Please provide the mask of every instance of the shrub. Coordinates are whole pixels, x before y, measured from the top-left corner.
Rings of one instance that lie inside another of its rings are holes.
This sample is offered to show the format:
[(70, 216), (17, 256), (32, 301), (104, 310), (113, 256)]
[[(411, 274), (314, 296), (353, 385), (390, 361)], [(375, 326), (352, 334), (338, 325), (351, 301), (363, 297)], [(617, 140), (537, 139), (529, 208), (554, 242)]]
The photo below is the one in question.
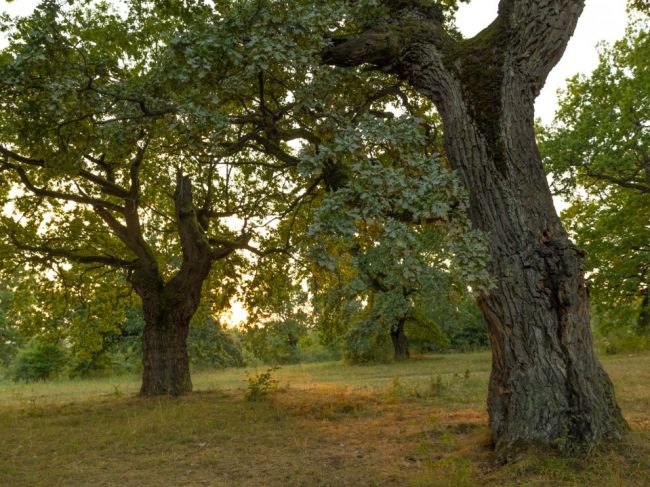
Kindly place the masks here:
[(350, 329), (346, 337), (346, 345), (344, 353), (344, 358), (347, 362), (355, 364), (370, 363), (383, 363), (390, 362), (393, 357), (393, 349), (388, 333), (381, 333), (381, 329), (378, 331), (374, 325), (368, 322), (364, 322)]
[(291, 317), (265, 323), (261, 325), (256, 324), (248, 327), (244, 335), (244, 345), (248, 353), (263, 363), (274, 364), (291, 364), (300, 362), (298, 346), (300, 340), (307, 332), (307, 328), (302, 321)]
[(240, 367), (244, 365), (244, 361), (242, 354), (241, 346), (237, 337), (231, 330), (224, 329), (221, 324), (212, 320), (205, 320), (207, 321), (192, 324), (189, 331), (188, 342), (188, 352), (191, 364), (195, 367), (202, 368), (211, 368)]
[(300, 362), (312, 363), (313, 362), (336, 361), (342, 358), (341, 353), (337, 348), (335, 344), (323, 344), (317, 332), (313, 330), (308, 330), (306, 334), (298, 341), (298, 351)]
[(3, 326), (0, 322), (0, 368), (8, 368), (13, 361), (24, 340), (20, 333), (15, 329), (7, 326)]
[(51, 379), (60, 373), (67, 364), (67, 358), (65, 353), (57, 343), (37, 339), (33, 339), (25, 348), (20, 349), (13, 364), (11, 371), (11, 377), (14, 382), (24, 381), (25, 383)]
[(598, 333), (596, 339), (596, 346), (598, 350), (607, 354), (613, 354), (637, 352), (650, 349), (650, 337), (637, 335), (631, 329), (613, 329), (606, 333)]
[(248, 386), (248, 391), (245, 398), (250, 401), (258, 401), (268, 396), (269, 392), (277, 388), (278, 382), (271, 374), (280, 368), (276, 366), (268, 369), (263, 373), (247, 377)]

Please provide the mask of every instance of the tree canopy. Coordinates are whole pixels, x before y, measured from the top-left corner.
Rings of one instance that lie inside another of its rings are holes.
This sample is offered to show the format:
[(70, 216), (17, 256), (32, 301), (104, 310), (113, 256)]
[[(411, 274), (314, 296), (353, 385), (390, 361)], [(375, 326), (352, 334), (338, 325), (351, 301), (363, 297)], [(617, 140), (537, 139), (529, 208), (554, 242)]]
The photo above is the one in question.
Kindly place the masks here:
[(632, 14), (633, 18), (623, 39), (610, 46), (601, 46), (599, 65), (590, 76), (579, 75), (571, 79), (561, 98), (555, 122), (541, 131), (541, 148), (546, 166), (553, 175), (553, 189), (572, 204), (563, 214), (580, 247), (587, 250), (593, 300), (605, 328), (631, 325), (647, 332), (650, 318), (650, 232), (645, 215), (650, 212), (650, 97), (650, 71), (647, 61), (650, 57), (650, 34), (647, 15)]
[[(320, 62), (330, 27), (344, 17), (364, 18), (369, 4), (293, 2), (291, 6), (273, 2), (125, 2), (116, 6), (102, 2), (67, 3), (44, 0), (30, 18), (3, 20), (10, 44), (1, 53), (0, 130), (2, 217), (2, 267), (6, 274), (23, 266), (34, 282), (62, 300), (46, 311), (67, 314), (65, 297), (72, 293), (84, 304), (76, 320), (65, 319), (83, 334), (90, 323), (104, 322), (94, 339), (115, 325), (120, 312), (102, 313), (120, 299), (130, 300), (129, 287), (134, 288), (144, 308), (145, 378), (148, 352), (175, 341), (173, 362), (186, 363), (187, 325), (205, 296), (215, 314), (226, 307), (244, 275), (278, 273), (290, 279), (289, 260), (300, 255), (324, 263), (330, 250), (320, 245), (332, 235), (350, 237), (366, 225), (382, 241), (403, 242), (393, 248), (408, 248), (416, 224), (438, 224), (449, 229), (447, 241), (478, 283), (483, 250), (477, 233), (467, 232), (466, 195), (449, 168), (425, 149), (429, 136), (430, 105), (381, 73), (333, 68)], [(250, 307), (263, 306), (268, 281), (258, 286)], [(189, 373), (185, 371), (182, 387), (189, 388)], [(370, 250), (376, 242), (361, 236)], [(160, 334), (178, 328), (173, 337)]]

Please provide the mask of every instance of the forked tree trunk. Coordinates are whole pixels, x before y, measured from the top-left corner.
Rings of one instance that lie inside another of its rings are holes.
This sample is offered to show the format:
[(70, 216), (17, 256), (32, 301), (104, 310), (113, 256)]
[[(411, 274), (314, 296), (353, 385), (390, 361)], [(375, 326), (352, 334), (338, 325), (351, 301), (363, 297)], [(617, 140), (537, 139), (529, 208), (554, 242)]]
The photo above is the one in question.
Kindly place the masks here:
[(213, 251), (198, 220), (193, 202), (191, 179), (178, 172), (176, 189), (174, 196), (177, 223), (183, 254), (183, 259), (179, 270), (165, 283), (156, 261), (148, 252), (143, 254), (131, 277), (131, 284), (142, 299), (145, 324), (142, 341), (143, 353), (143, 374), (140, 394), (145, 396), (164, 395), (179, 395), (192, 391), (187, 348), (187, 339), (190, 322), (200, 303), (202, 287), (209, 274), (213, 259), (224, 258), (236, 248), (234, 243)]
[(397, 360), (407, 360), (410, 356), (408, 341), (407, 337), (404, 330), (404, 320), (400, 320), (398, 324), (395, 329), (390, 332), (392, 342), (394, 350), (394, 358)]
[(615, 400), (613, 387), (594, 354), (590, 327), (588, 290), (584, 280), (584, 254), (571, 243), (556, 214), (534, 136), (534, 101), (552, 67), (559, 61), (583, 7), (583, 0), (558, 0), (550, 3), (537, 0), (500, 0), (498, 18), (474, 38), (459, 42), (445, 32), (439, 8), (420, 0), (383, 0), (394, 11), (379, 30), (370, 29), (356, 36), (339, 38), (323, 57), (328, 62), (346, 67), (370, 62), (398, 75), (435, 103), (443, 119), (447, 158), (460, 175), (470, 194), (470, 217), (489, 239), (494, 288), (477, 300), (489, 328), (493, 357), (488, 402), (492, 439), (503, 460), (525, 443), (558, 446), (571, 451), (588, 449), (603, 440), (620, 438), (627, 427)]

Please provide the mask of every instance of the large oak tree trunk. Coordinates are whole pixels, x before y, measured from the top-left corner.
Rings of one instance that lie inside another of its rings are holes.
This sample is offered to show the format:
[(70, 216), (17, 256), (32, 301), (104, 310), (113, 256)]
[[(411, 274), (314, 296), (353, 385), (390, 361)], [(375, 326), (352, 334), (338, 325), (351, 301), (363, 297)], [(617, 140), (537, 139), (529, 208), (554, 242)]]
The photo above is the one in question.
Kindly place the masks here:
[(143, 373), (140, 394), (145, 396), (158, 395), (180, 395), (192, 391), (187, 348), (187, 339), (189, 328), (189, 320), (186, 313), (180, 313), (176, 310), (172, 310), (161, 308), (145, 315), (145, 326), (142, 339), (143, 361)]
[(177, 223), (184, 258), (179, 269), (166, 283), (161, 275), (155, 259), (144, 253), (131, 276), (131, 284), (142, 299), (145, 324), (142, 340), (143, 360), (143, 374), (140, 394), (145, 396), (162, 395), (179, 395), (192, 391), (187, 348), (187, 339), (190, 322), (197, 310), (200, 302), (203, 283), (208, 277), (213, 259), (226, 257), (235, 247), (229, 246), (218, 253), (212, 252), (204, 232), (198, 221), (192, 197), (192, 186), (189, 178), (179, 173), (174, 197)]
[[(569, 239), (556, 214), (534, 138), (532, 104), (517, 100), (503, 102), (499, 120), (492, 122), (502, 142), (489, 142), (467, 105), (458, 103), (442, 113), (448, 128), (446, 146), (450, 160), (459, 171), (471, 191), (470, 212), (473, 223), (489, 237), (492, 261), (491, 272), (495, 286), (489, 293), (479, 297), (478, 302), (489, 328), (493, 357), (488, 403), (492, 436), (495, 446), (506, 454), (524, 442), (536, 442), (561, 446), (570, 449), (585, 449), (606, 438), (618, 438), (626, 426), (614, 397), (613, 387), (594, 354), (590, 325), (588, 289), (584, 279), (584, 254)], [(459, 87), (459, 97), (468, 92)]]
[[(192, 273), (179, 272), (166, 284), (162, 284), (141, 293), (145, 323), (142, 340), (143, 360), (143, 376), (140, 394), (145, 396), (158, 395), (179, 395), (192, 391), (187, 348), (187, 339), (190, 323), (199, 305), (202, 286), (208, 274), (210, 266), (208, 259), (197, 259)], [(135, 289), (142, 291), (141, 286)]]
[(347, 67), (370, 62), (398, 75), (435, 103), (444, 122), (446, 156), (470, 192), (470, 218), (490, 239), (492, 290), (477, 299), (488, 326), (494, 357), (489, 389), (488, 406), (493, 443), (504, 459), (524, 443), (557, 446), (570, 450), (585, 450), (606, 439), (620, 438), (627, 426), (615, 401), (613, 387), (594, 354), (590, 327), (588, 290), (584, 278), (584, 255), (568, 238), (555, 211), (534, 136), (534, 102), (550, 70), (559, 61), (583, 7), (583, 0), (558, 0), (550, 3), (533, 0), (500, 0), (498, 19), (472, 39), (458, 41), (445, 32), (438, 8), (419, 0), (383, 0), (393, 12), (379, 30), (371, 29), (356, 36), (339, 38), (323, 57), (327, 62)]

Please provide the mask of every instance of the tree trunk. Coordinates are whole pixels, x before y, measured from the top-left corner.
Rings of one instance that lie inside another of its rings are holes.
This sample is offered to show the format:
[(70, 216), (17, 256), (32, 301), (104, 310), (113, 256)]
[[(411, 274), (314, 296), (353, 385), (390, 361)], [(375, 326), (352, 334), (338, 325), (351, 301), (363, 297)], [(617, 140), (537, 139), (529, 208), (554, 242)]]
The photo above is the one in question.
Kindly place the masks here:
[(404, 331), (404, 320), (400, 320), (396, 328), (390, 332), (392, 342), (394, 350), (394, 356), (395, 360), (404, 360), (409, 358), (410, 356), (408, 341), (407, 337)]
[(402, 78), (435, 103), (444, 123), (446, 155), (453, 168), (458, 171), (470, 195), (470, 218), (486, 235), (490, 245), (493, 289), (477, 299), (488, 326), (493, 356), (488, 402), (492, 439), (503, 460), (525, 443), (558, 446), (568, 451), (585, 450), (604, 440), (620, 438), (627, 426), (616, 403), (612, 384), (594, 354), (590, 326), (588, 290), (584, 280), (584, 254), (569, 241), (555, 211), (534, 135), (534, 102), (549, 72), (561, 57), (583, 7), (583, 0), (558, 0), (550, 3), (533, 0), (500, 0), (498, 18), (475, 38), (458, 41), (446, 32), (434, 8), (419, 0), (383, 1), (393, 11), (380, 30), (370, 29), (356, 36), (338, 38), (324, 55), (324, 61), (342, 66), (355, 66), (369, 61)]
[(187, 339), (190, 322), (199, 306), (202, 286), (209, 272), (210, 262), (206, 258), (202, 263), (198, 258), (193, 272), (179, 272), (166, 284), (159, 283), (157, 287), (148, 287), (144, 293), (141, 284), (136, 287), (142, 299), (145, 324), (142, 341), (143, 351), (143, 376), (140, 394), (145, 396), (160, 395), (180, 395), (192, 391), (187, 350)]
[[(455, 91), (453, 98), (439, 105), (446, 131), (445, 144), (451, 165), (458, 170), (470, 192), (470, 218), (488, 236), (491, 250), (491, 273), (495, 288), (477, 299), (489, 329), (493, 358), (488, 397), (488, 407), (492, 437), (495, 446), (505, 460), (523, 444), (535, 443), (583, 451), (604, 440), (620, 438), (626, 424), (615, 400), (613, 386), (594, 354), (590, 325), (588, 289), (584, 280), (584, 253), (570, 241), (555, 211), (536, 143), (533, 127), (533, 97), (512, 87), (506, 77), (493, 91), (481, 93), (474, 77), (450, 78), (449, 88)], [(489, 118), (478, 107), (495, 105)]]
[(470, 212), (472, 221), (489, 236), (492, 261), (491, 272), (495, 287), (487, 294), (479, 297), (478, 302), (489, 329), (493, 356), (488, 402), (492, 437), (497, 449), (507, 455), (523, 443), (533, 442), (584, 450), (605, 439), (620, 438), (626, 424), (615, 401), (613, 387), (594, 354), (590, 326), (588, 290), (584, 280), (584, 254), (570, 242), (554, 210), (532, 129), (532, 108), (515, 101), (505, 104), (500, 122), (495, 122), (496, 131), (503, 136), (504, 145), (496, 158), (476, 122), (464, 109), (442, 114), (448, 125), (456, 129), (447, 137), (446, 144), (450, 159), (471, 190)]
[(637, 328), (640, 335), (646, 335), (650, 334), (650, 287), (646, 287), (643, 293)]
[[(190, 178), (177, 173), (177, 184), (174, 196), (177, 222), (183, 254), (183, 259), (179, 270), (165, 283), (158, 268), (156, 260), (145, 255), (139, 262), (131, 277), (131, 283), (142, 299), (145, 324), (143, 335), (143, 376), (140, 394), (145, 396), (162, 395), (179, 395), (192, 391), (187, 350), (187, 339), (190, 322), (200, 303), (202, 287), (209, 274), (212, 262), (215, 256), (211, 251), (207, 238), (198, 220), (194, 205)], [(223, 258), (235, 249), (234, 245), (220, 251), (216, 258)]]
[(189, 320), (186, 313), (179, 313), (175, 310), (162, 309), (145, 314), (145, 326), (142, 339), (143, 359), (143, 373), (140, 394), (145, 396), (162, 395), (179, 395), (190, 392), (192, 390), (187, 349), (187, 339), (189, 328)]

